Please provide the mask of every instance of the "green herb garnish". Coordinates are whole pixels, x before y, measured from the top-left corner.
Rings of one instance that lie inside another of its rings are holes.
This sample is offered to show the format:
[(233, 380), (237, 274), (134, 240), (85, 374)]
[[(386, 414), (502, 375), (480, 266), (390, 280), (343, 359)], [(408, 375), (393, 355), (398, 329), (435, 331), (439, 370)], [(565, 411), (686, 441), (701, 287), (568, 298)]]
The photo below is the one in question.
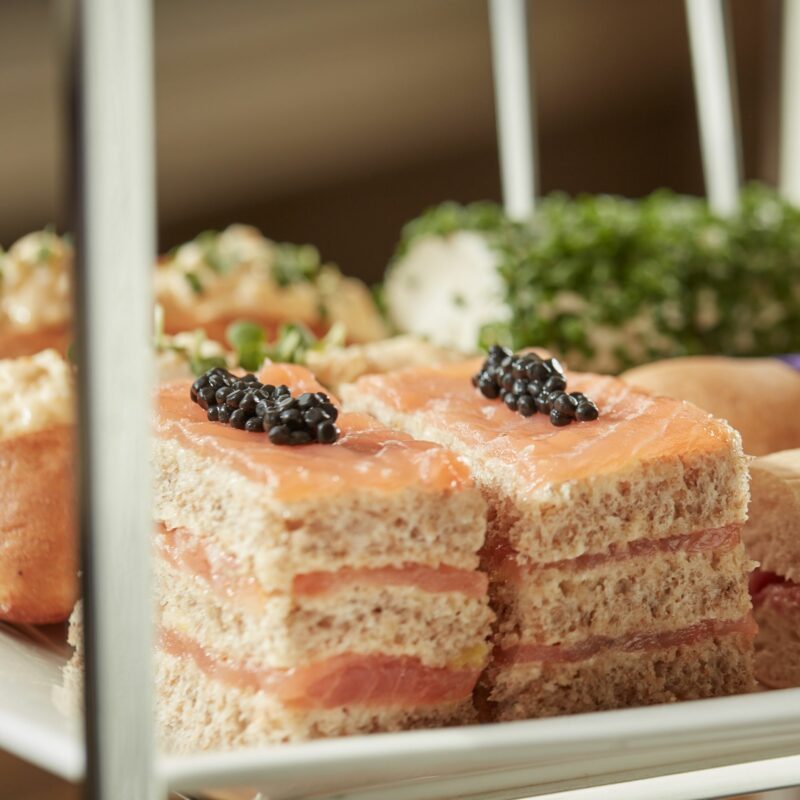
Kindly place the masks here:
[(253, 371), (258, 369), (267, 357), (266, 340), (266, 334), (263, 328), (253, 323), (245, 321), (237, 321), (228, 326), (226, 333), (226, 338), (235, 351), (237, 364), (248, 371)]
[(197, 354), (188, 354), (188, 365), (193, 374), (198, 377), (214, 367), (227, 367), (227, 362), (223, 356), (201, 356)]
[(311, 281), (318, 276), (321, 266), (321, 260), (318, 250), (310, 245), (298, 245), (286, 243), (276, 244), (273, 276), (277, 284), (283, 287), (302, 282)]
[(268, 342), (265, 330), (256, 324), (245, 321), (237, 321), (228, 327), (226, 337), (236, 355), (236, 363), (241, 367), (250, 371), (258, 370), (266, 359), (283, 363), (305, 363), (309, 351), (317, 352), (344, 345), (345, 341), (345, 329), (341, 323), (334, 324), (323, 338), (318, 338), (302, 323), (288, 323), (280, 326), (276, 339), (272, 342)]
[(202, 283), (196, 273), (192, 272), (184, 272), (184, 277), (195, 295), (202, 295), (204, 291)]

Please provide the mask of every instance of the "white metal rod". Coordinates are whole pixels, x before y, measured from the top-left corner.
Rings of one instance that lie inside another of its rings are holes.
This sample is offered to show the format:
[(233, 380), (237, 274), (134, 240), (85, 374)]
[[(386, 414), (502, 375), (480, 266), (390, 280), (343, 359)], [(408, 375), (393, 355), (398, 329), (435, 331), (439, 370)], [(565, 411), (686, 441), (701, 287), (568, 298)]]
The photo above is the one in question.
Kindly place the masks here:
[(86, 662), (87, 791), (93, 800), (154, 800), (160, 793), (154, 771), (152, 696), (152, 598), (150, 584), (151, 515), (149, 461), (153, 374), (150, 334), (152, 322), (151, 271), (155, 250), (151, 0), (72, 0), (73, 65), (72, 108), (72, 196), (77, 248), (76, 285), (81, 481), (79, 509), (82, 551)]
[(740, 152), (736, 98), (728, 51), (728, 30), (726, 25), (724, 0), (685, 0), (690, 42), (706, 190), (710, 206), (716, 213), (726, 216), (735, 214), (739, 208), (740, 170)]
[(529, 71), (528, 42), (525, 0), (489, 0), (489, 4), (497, 128), (503, 197), (506, 212), (513, 219), (527, 219), (534, 210), (537, 187), (536, 152)]
[(783, 28), (781, 90), (780, 161), (780, 188), (785, 197), (791, 202), (800, 205), (800, 0), (784, 0), (783, 9)]

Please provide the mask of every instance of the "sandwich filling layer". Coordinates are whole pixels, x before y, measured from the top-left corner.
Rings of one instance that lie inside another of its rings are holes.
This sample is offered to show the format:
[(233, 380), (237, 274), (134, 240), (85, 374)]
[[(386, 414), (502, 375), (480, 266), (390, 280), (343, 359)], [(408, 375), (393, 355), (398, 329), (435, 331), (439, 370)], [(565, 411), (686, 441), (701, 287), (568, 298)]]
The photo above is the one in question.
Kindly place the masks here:
[[(344, 567), (331, 571), (318, 571), (296, 574), (292, 580), (290, 594), (296, 598), (315, 598), (328, 597), (353, 587), (378, 586), (409, 586), (425, 592), (440, 593), (456, 592), (470, 598), (480, 598), (486, 595), (488, 580), (484, 573), (443, 565), (435, 567), (422, 564), (405, 563), (398, 566), (382, 566), (370, 568), (356, 568)], [(234, 556), (216, 547), (204, 544), (203, 537), (194, 535), (184, 528), (168, 531), (162, 524), (157, 529), (157, 544), (159, 555), (174, 567), (183, 569), (206, 582), (220, 597), (255, 609), (269, 598), (281, 594), (260, 585), (251, 574), (244, 572)]]
[(632, 632), (678, 631), (704, 619), (738, 620), (750, 611), (750, 601), (742, 579), (750, 565), (740, 541), (739, 526), (729, 527), (654, 540), (637, 540), (625, 546), (617, 545), (602, 553), (586, 554), (575, 559), (537, 564), (514, 551), (505, 538), (495, 535), (483, 549), (481, 567), (490, 575), (490, 592), (498, 617), (495, 629), (495, 644), (503, 648), (525, 643), (537, 645), (578, 645), (590, 637), (620, 638)]
[(420, 707), (458, 702), (469, 698), (480, 673), (480, 668), (458, 669), (428, 667), (412, 656), (394, 657), (377, 654), (349, 653), (287, 669), (253, 669), (236, 664), (204, 648), (188, 637), (174, 631), (162, 630), (159, 639), (160, 649), (169, 655), (190, 659), (210, 678), (239, 688), (263, 691), (275, 697), (288, 709), (327, 709), (349, 705), (380, 707), (412, 706)]
[(524, 644), (511, 648), (496, 651), (494, 655), (497, 664), (510, 665), (534, 662), (550, 662), (555, 663), (576, 662), (588, 659), (602, 652), (615, 650), (625, 652), (648, 651), (695, 644), (730, 634), (741, 634), (753, 639), (758, 629), (750, 614), (740, 620), (704, 620), (682, 630), (640, 633), (614, 639), (607, 637), (592, 637), (577, 645), (566, 647), (560, 645), (548, 646), (533, 644)]

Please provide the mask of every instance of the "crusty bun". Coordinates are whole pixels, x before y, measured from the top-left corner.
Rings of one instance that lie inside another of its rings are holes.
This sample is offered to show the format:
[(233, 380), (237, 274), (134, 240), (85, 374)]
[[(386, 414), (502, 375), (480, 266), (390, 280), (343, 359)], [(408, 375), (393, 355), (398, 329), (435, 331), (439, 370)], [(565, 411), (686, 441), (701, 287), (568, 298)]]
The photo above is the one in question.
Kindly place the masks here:
[(77, 576), (73, 494), (74, 456), (74, 428), (72, 368), (56, 351), (48, 350), (34, 356), (0, 361), (0, 469), (4, 478), (0, 487), (0, 619), (12, 622), (39, 624), (57, 622), (67, 618), (77, 595)]
[(760, 562), (762, 570), (774, 573), (794, 582), (800, 582), (800, 448), (774, 453), (765, 457), (755, 459), (751, 465), (751, 501), (748, 520), (743, 533), (750, 556)]
[(689, 401), (718, 417), (726, 419), (741, 434), (745, 451), (753, 455), (761, 455), (789, 448), (800, 447), (800, 415), (797, 410), (800, 399), (800, 372), (777, 359), (770, 358), (744, 359), (709, 356), (692, 356), (659, 361), (629, 370), (621, 376), (626, 382), (656, 394)]

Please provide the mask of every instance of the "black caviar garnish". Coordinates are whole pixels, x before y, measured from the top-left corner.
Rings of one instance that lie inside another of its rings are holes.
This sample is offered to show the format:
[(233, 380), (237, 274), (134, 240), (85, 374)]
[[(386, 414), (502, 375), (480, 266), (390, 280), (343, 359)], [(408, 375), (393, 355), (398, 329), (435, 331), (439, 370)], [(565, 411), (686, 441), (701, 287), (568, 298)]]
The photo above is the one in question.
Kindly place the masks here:
[(220, 367), (215, 367), (202, 375), (191, 386), (190, 399), (205, 409), (209, 420), (226, 424), (253, 433), (266, 433), (271, 443), (279, 445), (300, 445), (315, 442), (331, 444), (339, 439), (340, 431), (335, 423), (339, 412), (324, 392), (303, 393), (293, 398), (288, 386), (263, 384), (252, 373), (239, 377)]
[(506, 348), (496, 345), (491, 347), (480, 371), (470, 379), (473, 386), (487, 399), (500, 399), (509, 409), (527, 417), (539, 413), (546, 414), (554, 426), (561, 427), (576, 421), (582, 422), (596, 420), (600, 414), (597, 405), (582, 392), (567, 392), (567, 379), (562, 366), (556, 358), (544, 359), (534, 353), (528, 353), (516, 355)]

